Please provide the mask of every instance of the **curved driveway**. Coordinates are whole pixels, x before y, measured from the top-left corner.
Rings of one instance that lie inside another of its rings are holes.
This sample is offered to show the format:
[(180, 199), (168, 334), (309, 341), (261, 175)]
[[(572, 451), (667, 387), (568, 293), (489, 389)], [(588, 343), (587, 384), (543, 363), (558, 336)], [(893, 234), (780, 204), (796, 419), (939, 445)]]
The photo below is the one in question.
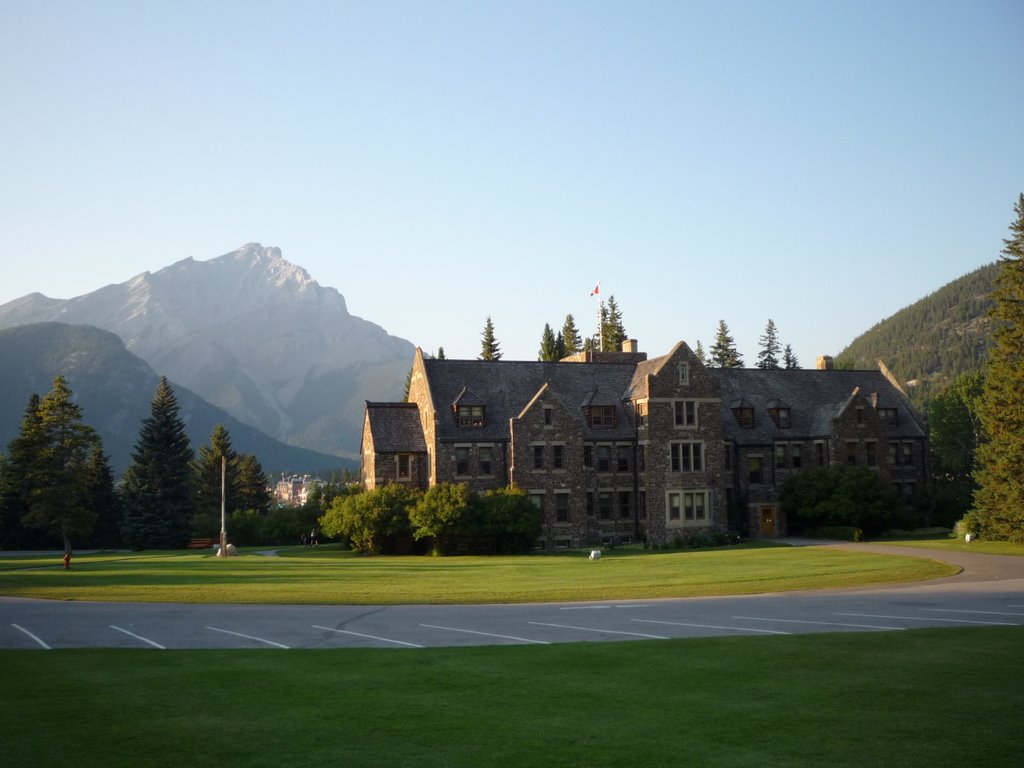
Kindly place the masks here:
[(421, 606), (291, 606), (65, 602), (0, 597), (0, 648), (47, 649), (98, 647), (173, 649), (390, 647), (411, 649), (420, 647), (557, 643), (736, 635), (767, 635), (843, 631), (896, 631), (917, 627), (996, 626), (1024, 625), (1024, 558), (873, 545), (793, 541), (798, 544), (865, 550), (943, 560), (962, 567), (961, 574), (933, 581), (878, 587), (726, 597), (545, 604)]

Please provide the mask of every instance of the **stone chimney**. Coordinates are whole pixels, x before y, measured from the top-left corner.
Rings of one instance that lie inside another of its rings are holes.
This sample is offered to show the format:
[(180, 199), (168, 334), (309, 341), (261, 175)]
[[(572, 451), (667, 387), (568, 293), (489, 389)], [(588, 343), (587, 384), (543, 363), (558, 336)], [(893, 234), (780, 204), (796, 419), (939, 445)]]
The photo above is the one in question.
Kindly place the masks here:
[(817, 358), (817, 362), (816, 366), (817, 370), (834, 370), (834, 361), (832, 357), (828, 355), (822, 355)]
[(622, 341), (621, 350), (622, 352), (631, 353), (636, 353), (638, 350), (638, 341), (635, 339), (626, 339)]

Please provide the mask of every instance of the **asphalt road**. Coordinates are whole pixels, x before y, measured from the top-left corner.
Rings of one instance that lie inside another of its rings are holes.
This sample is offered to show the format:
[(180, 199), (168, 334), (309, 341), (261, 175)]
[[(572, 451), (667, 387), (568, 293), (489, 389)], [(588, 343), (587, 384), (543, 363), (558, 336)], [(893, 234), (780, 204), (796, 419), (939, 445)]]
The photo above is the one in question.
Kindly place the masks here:
[(450, 646), (539, 644), (739, 635), (774, 635), (799, 633), (897, 631), (913, 627), (1024, 626), (1024, 558), (855, 544), (827, 544), (840, 548), (861, 549), (945, 560), (963, 568), (957, 576), (911, 585), (726, 597), (545, 604), (421, 606), (312, 606), (210, 605), (50, 601), (0, 597), (0, 649), (119, 648), (188, 649), (384, 647), (398, 649)]

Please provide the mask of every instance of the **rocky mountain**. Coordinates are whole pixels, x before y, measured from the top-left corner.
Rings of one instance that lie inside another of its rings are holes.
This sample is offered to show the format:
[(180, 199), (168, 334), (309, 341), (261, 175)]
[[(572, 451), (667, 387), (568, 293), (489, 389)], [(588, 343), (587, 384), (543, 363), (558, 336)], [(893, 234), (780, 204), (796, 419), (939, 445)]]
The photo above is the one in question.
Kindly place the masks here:
[(415, 352), (412, 344), (348, 312), (344, 298), (336, 289), (321, 287), (305, 270), (284, 260), (279, 249), (250, 243), (233, 252), (203, 262), (187, 258), (157, 272), (140, 274), (124, 283), (111, 285), (77, 298), (61, 301), (34, 293), (0, 306), (0, 329), (44, 321), (91, 325), (117, 334), (129, 350), (162, 374), (244, 422), (283, 442), (321, 452), (350, 457), (357, 456), (365, 400), (401, 400), (405, 378)]
[[(42, 396), (51, 391), (54, 377), (64, 375), (83, 413), (83, 420), (99, 432), (118, 479), (126, 468), (143, 419), (149, 416), (151, 403), (159, 378), (149, 365), (128, 351), (117, 335), (89, 326), (75, 326), (58, 323), (41, 323), (0, 330), (0, 355), (4, 373), (0, 378), (0, 451), (4, 451), (19, 431), (26, 407), (33, 392)], [(215, 424), (223, 423), (231, 435), (233, 447), (240, 453), (254, 453), (267, 472), (320, 472), (356, 466), (352, 461), (284, 444), (239, 421), (172, 381), (183, 421), (194, 447), (207, 443)]]
[(837, 356), (836, 364), (856, 368), (871, 368), (881, 358), (898, 379), (908, 384), (908, 392), (918, 405), (926, 404), (934, 394), (941, 392), (962, 373), (980, 369), (984, 365), (991, 339), (988, 313), (992, 305), (991, 293), (1000, 267), (994, 263), (982, 267), (946, 285), (874, 326), (856, 339)]

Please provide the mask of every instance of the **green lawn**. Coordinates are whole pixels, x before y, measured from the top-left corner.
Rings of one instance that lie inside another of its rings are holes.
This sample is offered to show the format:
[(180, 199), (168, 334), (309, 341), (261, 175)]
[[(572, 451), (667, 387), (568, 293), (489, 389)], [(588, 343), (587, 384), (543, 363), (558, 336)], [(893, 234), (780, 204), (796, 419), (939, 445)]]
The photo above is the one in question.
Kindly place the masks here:
[(910, 547), (924, 548), (942, 551), (954, 551), (1013, 556), (1024, 556), (1024, 544), (998, 541), (974, 540), (969, 543), (945, 536), (917, 537), (912, 536), (903, 538), (892, 538), (873, 540), (871, 543)]
[(1015, 627), (842, 634), (420, 650), (162, 651), (128, 650), (0, 651), (0, 736), (6, 765), (55, 767), (302, 766), (675, 766), (884, 766), (1007, 766), (1020, 763), (1019, 716), (1024, 707), (1024, 630)]
[(80, 600), (222, 603), (347, 604), (472, 603), (634, 599), (758, 593), (832, 587), (848, 587), (929, 579), (957, 573), (957, 568), (934, 560), (814, 548), (757, 547), (659, 552), (625, 549), (608, 552), (595, 563), (578, 553), (507, 557), (366, 557), (325, 547), (312, 551), (301, 548), (290, 557), (268, 557), (252, 553), (225, 560), (198, 553), (148, 553), (75, 557), (71, 571), (64, 571), (56, 558), (13, 557), (0, 559), (0, 595)]

